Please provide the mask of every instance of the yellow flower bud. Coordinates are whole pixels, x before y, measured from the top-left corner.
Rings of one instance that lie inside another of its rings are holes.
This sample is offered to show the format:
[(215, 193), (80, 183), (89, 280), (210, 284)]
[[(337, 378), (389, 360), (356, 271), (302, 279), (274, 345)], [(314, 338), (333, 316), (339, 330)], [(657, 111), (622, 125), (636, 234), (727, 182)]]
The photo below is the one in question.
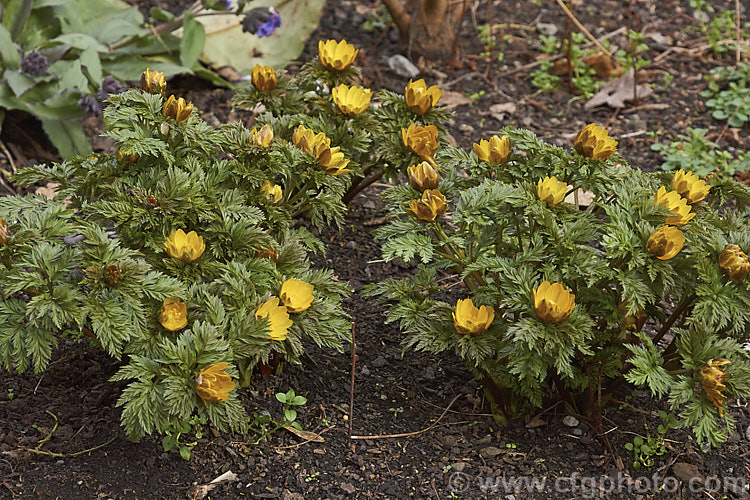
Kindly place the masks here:
[(171, 297), (164, 300), (162, 306), (159, 311), (159, 321), (164, 328), (171, 331), (177, 331), (188, 325), (187, 312), (187, 306), (177, 297)]
[(288, 312), (293, 313), (298, 313), (307, 310), (313, 302), (314, 298), (313, 294), (314, 286), (303, 281), (289, 278), (282, 284), (279, 295), (281, 301), (286, 307)]
[(329, 38), (325, 43), (321, 39), (318, 44), (319, 52), (319, 60), (326, 68), (332, 71), (343, 71), (349, 68), (354, 62), (358, 53), (358, 49), (344, 40), (338, 42)]
[(732, 280), (736, 282), (742, 281), (750, 271), (750, 260), (746, 254), (741, 249), (738, 245), (731, 244), (726, 246), (720, 254), (718, 260), (719, 266), (726, 275)]
[(372, 94), (371, 90), (358, 86), (348, 86), (344, 84), (340, 84), (339, 86), (332, 89), (332, 94), (334, 102), (341, 113), (347, 116), (351, 116), (363, 113), (369, 109)]
[(559, 323), (568, 319), (574, 308), (575, 304), (575, 295), (564, 288), (562, 284), (557, 282), (551, 284), (546, 279), (538, 287), (533, 289), (533, 299), (535, 311), (538, 317), (546, 323)]
[(609, 136), (608, 131), (596, 124), (590, 123), (578, 134), (574, 140), (574, 148), (579, 154), (588, 158), (594, 158), (603, 161), (610, 157), (617, 149), (617, 142)]
[(682, 226), (688, 223), (696, 214), (691, 212), (691, 208), (685, 199), (680, 196), (678, 192), (674, 191), (667, 192), (666, 187), (661, 186), (655, 195), (655, 203), (666, 207), (673, 215), (666, 217), (666, 224), (677, 226)]
[(114, 264), (106, 266), (104, 273), (104, 279), (105, 283), (109, 286), (113, 286), (117, 284), (121, 276), (121, 270), (118, 265)]
[(403, 143), (407, 148), (419, 156), (422, 160), (433, 161), (434, 156), (437, 148), (438, 134), (436, 125), (421, 126), (417, 126), (413, 123), (406, 129), (401, 129)]
[(646, 250), (653, 256), (661, 260), (669, 260), (678, 254), (684, 246), (685, 238), (681, 230), (676, 227), (665, 225), (653, 232), (648, 239), (646, 246)]
[(270, 299), (256, 309), (255, 314), (256, 321), (266, 317), (268, 321), (268, 329), (267, 333), (269, 338), (273, 340), (281, 341), (285, 340), (289, 327), (293, 326), (293, 321), (290, 319), (287, 307), (279, 304), (281, 300), (277, 297)]
[(731, 375), (724, 373), (724, 365), (731, 365), (731, 361), (722, 358), (710, 359), (700, 370), (699, 375), (700, 383), (707, 397), (718, 410), (721, 417), (723, 417), (724, 401), (727, 397), (723, 392), (726, 388), (725, 382), (731, 378)]
[(417, 221), (424, 222), (433, 222), (440, 218), (445, 212), (447, 207), (446, 200), (443, 194), (436, 189), (430, 189), (424, 191), (420, 200), (413, 200), (410, 204), (407, 210)]
[(270, 146), (273, 140), (274, 135), (273, 130), (268, 124), (264, 124), (259, 131), (255, 126), (250, 132), (249, 139), (249, 143), (254, 146), (262, 148), (266, 148)]
[(193, 110), (193, 106), (192, 102), (187, 102), (181, 97), (176, 100), (173, 94), (168, 99), (163, 108), (163, 115), (168, 118), (171, 118), (180, 123), (186, 122), (189, 118)]
[(281, 186), (275, 184), (268, 180), (266, 180), (261, 187), (260, 191), (263, 196), (267, 199), (273, 203), (278, 203), (281, 201), (283, 194)]
[(195, 385), (197, 395), (203, 400), (204, 404), (227, 401), (229, 398), (229, 393), (237, 387), (230, 377), (225, 371), (228, 367), (228, 363), (224, 362), (220, 362), (209, 366), (201, 370), (199, 374), (196, 378)]
[(411, 111), (420, 116), (424, 115), (432, 109), (438, 102), (444, 91), (433, 85), (428, 88), (423, 78), (415, 82), (409, 81), (406, 87), (404, 97), (407, 105)]
[(166, 82), (164, 73), (157, 71), (151, 71), (148, 67), (142, 74), (140, 81), (140, 89), (148, 93), (159, 93), (163, 95), (166, 90)]
[(499, 137), (496, 135), (490, 138), (489, 141), (481, 139), (479, 143), (473, 143), (473, 149), (481, 161), (496, 165), (501, 165), (507, 163), (511, 154), (512, 145), (509, 137), (505, 136)]
[(461, 334), (472, 334), (476, 335), (486, 331), (494, 319), (494, 309), (489, 306), (483, 305), (478, 308), (474, 306), (471, 298), (463, 300), (459, 299), (456, 304), (455, 312), (453, 314), (453, 320), (456, 331)]
[(537, 194), (539, 199), (551, 206), (557, 205), (564, 200), (567, 189), (567, 183), (560, 181), (558, 181), (556, 177), (552, 176), (553, 177), (546, 177), (543, 179), (539, 179), (537, 186)]
[(440, 182), (439, 177), (430, 163), (426, 161), (424, 161), (417, 165), (413, 165), (407, 168), (407, 173), (411, 187), (422, 192), (429, 189), (436, 189)]
[(251, 68), (251, 80), (253, 85), (257, 90), (262, 92), (274, 90), (277, 85), (277, 78), (276, 73), (273, 67), (264, 65), (256, 64)]
[(164, 245), (165, 250), (171, 257), (179, 259), (186, 263), (192, 263), (198, 260), (205, 250), (205, 245), (202, 236), (198, 236), (194, 230), (186, 234), (182, 229), (178, 229), (170, 234)]
[(691, 172), (686, 173), (683, 169), (679, 169), (675, 174), (671, 182), (672, 187), (684, 198), (686, 199), (688, 203), (693, 204), (702, 201), (708, 194), (710, 187), (706, 182)]
[(0, 219), (0, 246), (6, 245), (10, 239), (11, 235), (10, 231), (4, 219)]

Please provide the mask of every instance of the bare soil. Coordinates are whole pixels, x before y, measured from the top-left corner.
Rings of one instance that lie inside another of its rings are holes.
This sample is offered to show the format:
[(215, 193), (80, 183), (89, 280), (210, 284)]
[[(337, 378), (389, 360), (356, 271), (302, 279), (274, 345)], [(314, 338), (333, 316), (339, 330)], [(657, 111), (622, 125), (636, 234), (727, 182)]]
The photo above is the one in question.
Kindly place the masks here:
[[(380, 243), (369, 234), (385, 215), (375, 185), (354, 200), (343, 230), (328, 229), (319, 234), (326, 244), (326, 256), (314, 256), (316, 264), (335, 269), (339, 280), (348, 281), (356, 293), (344, 303), (355, 322), (356, 358), (353, 413), (349, 407), (352, 372), (351, 353), (338, 354), (310, 347), (303, 366), (285, 366), (281, 374), (267, 377), (258, 373), (243, 398), (250, 413), (267, 412), (278, 420), (283, 410), (273, 394), (291, 389), (309, 399), (297, 418), (304, 428), (319, 434), (324, 442), (307, 442), (283, 429), (252, 446), (258, 436), (220, 435), (206, 428), (187, 463), (176, 452), (164, 453), (158, 436), (131, 443), (124, 437), (115, 403), (123, 386), (108, 381), (119, 364), (83, 342), (63, 341), (45, 373), (17, 375), (0, 371), (5, 382), (0, 389), (0, 498), (120, 499), (187, 498), (195, 487), (231, 470), (238, 479), (213, 488), (209, 498), (481, 498), (528, 499), (600, 497), (605, 498), (747, 498), (747, 491), (723, 481), (706, 481), (712, 476), (750, 480), (750, 408), (746, 402), (729, 401), (729, 410), (737, 422), (735, 435), (720, 449), (701, 451), (688, 431), (671, 431), (666, 437), (664, 454), (655, 457), (651, 466), (633, 469), (634, 456), (624, 446), (636, 436), (655, 435), (665, 403), (653, 401), (646, 392), (627, 387), (604, 409), (605, 435), (595, 433), (581, 415), (571, 420), (557, 401), (549, 401), (540, 413), (501, 428), (493, 420), (482, 392), (460, 359), (451, 354), (402, 353), (397, 325), (385, 324), (385, 310), (357, 293), (365, 284), (414, 272), (410, 265), (380, 261)], [(584, 109), (584, 100), (562, 89), (553, 93), (538, 93), (530, 82), (531, 66), (538, 54), (538, 22), (552, 24), (564, 31), (566, 19), (554, 2), (496, 1), (493, 21), (505, 26), (490, 66), (476, 26), (488, 23), (486, 1), (471, 2), (461, 34), (462, 68), (429, 61), (415, 61), (429, 84), (436, 83), (459, 96), (472, 96), (471, 102), (455, 106), (451, 132), (457, 144), (466, 147), (508, 125), (527, 127), (545, 139), (565, 146), (585, 123), (598, 122), (620, 141), (619, 151), (633, 166), (655, 171), (663, 160), (649, 148), (655, 140), (666, 141), (690, 127), (703, 127), (722, 148), (750, 149), (749, 129), (733, 130), (711, 118), (700, 95), (709, 69), (732, 62), (717, 59), (701, 38), (687, 0), (633, 1), (633, 10), (617, 1), (586, 2), (575, 10), (581, 21), (598, 37), (624, 26), (660, 36), (648, 38), (650, 65), (639, 72), (639, 80), (652, 86), (655, 95), (620, 109)], [(388, 69), (387, 58), (399, 52), (396, 28), (368, 33), (360, 26), (380, 3), (358, 1), (330, 1), (300, 60), (316, 55), (318, 39), (345, 38), (359, 47), (364, 85), (402, 92), (408, 80)], [(14, 115), (0, 137), (8, 149), (0, 157), (3, 168), (53, 158), (38, 127), (26, 117)], [(170, 82), (170, 88), (189, 96), (211, 124), (250, 117), (230, 108), (231, 91), (211, 88), (186, 77)], [(547, 480), (543, 490), (528, 490), (520, 478)], [(493, 104), (515, 103), (515, 110), (501, 114), (489, 112)], [(733, 1), (713, 1), (717, 9), (734, 7)], [(133, 2), (145, 10), (161, 2)], [(627, 41), (619, 34), (610, 41), (622, 46)], [(162, 1), (162, 6), (176, 10), (176, 3)], [(497, 63), (496, 52), (502, 51), (505, 59)], [(664, 75), (671, 75), (671, 84), (664, 86)]]

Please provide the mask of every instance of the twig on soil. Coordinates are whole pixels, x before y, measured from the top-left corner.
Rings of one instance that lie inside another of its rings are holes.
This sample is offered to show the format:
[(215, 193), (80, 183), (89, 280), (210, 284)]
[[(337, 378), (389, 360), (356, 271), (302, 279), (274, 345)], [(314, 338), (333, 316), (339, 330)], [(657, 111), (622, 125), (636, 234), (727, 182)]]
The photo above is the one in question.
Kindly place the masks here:
[(352, 437), (353, 421), (354, 393), (355, 378), (356, 356), (355, 326), (355, 322), (352, 322), (352, 336), (351, 349), (352, 357), (351, 380), (350, 393), (349, 416), (349, 433), (350, 441)]
[(562, 9), (566, 15), (575, 25), (597, 48), (601, 53), (611, 58), (613, 57), (590, 32), (580, 22), (565, 4), (562, 0), (556, 0), (557, 3)]
[(453, 399), (434, 423), (427, 427), (421, 430), (407, 433), (394, 434), (382, 435), (372, 435), (358, 436), (350, 435), (350, 439), (373, 439), (394, 438), (407, 437), (421, 434), (430, 430), (436, 426), (440, 421), (447, 413), (455, 402), (457, 400), (462, 396), (459, 394), (453, 398)]
[(741, 61), (741, 55), (740, 46), (741, 40), (740, 17), (740, 7), (739, 0), (735, 0), (735, 10), (736, 32), (736, 64), (739, 64)]
[[(275, 447), (274, 450), (281, 450), (285, 449), (296, 448), (311, 442), (321, 442), (315, 440), (315, 438), (307, 439), (302, 441), (302, 442), (284, 446)], [(316, 437), (320, 437), (324, 433), (336, 427), (332, 425), (318, 433), (314, 433)]]

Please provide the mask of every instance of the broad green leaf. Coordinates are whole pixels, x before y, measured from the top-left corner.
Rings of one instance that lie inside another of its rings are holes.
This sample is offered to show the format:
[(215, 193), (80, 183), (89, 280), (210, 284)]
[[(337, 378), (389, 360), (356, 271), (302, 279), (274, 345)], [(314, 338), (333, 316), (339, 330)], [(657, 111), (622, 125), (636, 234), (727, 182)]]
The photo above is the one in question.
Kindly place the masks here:
[(45, 132), (57, 149), (59, 154), (66, 159), (76, 155), (84, 155), (91, 152), (91, 146), (83, 130), (80, 122), (80, 118), (75, 118), (63, 120), (59, 119), (41, 119), (42, 125)]
[(126, 4), (119, 0), (76, 0), (56, 8), (64, 33), (81, 33), (90, 35), (103, 44), (111, 44), (120, 39), (120, 33), (112, 30), (111, 23), (116, 20), (121, 24), (125, 22), (137, 26), (141, 26), (143, 22), (143, 17), (137, 9)]
[[(230, 65), (242, 73), (248, 73), (254, 64), (262, 64), (277, 67), (282, 67), (294, 60), (301, 54), (306, 40), (319, 23), (325, 0), (289, 1), (277, 8), (281, 16), (281, 27), (271, 36), (261, 38), (243, 31), (240, 22), (243, 18), (234, 14), (202, 16), (197, 19), (206, 27), (206, 41), (203, 52), (203, 56), (218, 66)], [(277, 4), (276, 0), (254, 0), (252, 7), (269, 6)]]
[(123, 55), (113, 59), (103, 59), (102, 61), (104, 72), (113, 76), (121, 81), (134, 80), (138, 80), (147, 67), (151, 69), (163, 72), (167, 77), (182, 73), (190, 73), (191, 69), (181, 65), (164, 61), (163, 58), (145, 58), (134, 55)]
[(192, 13), (186, 11), (183, 24), (183, 34), (180, 45), (180, 57), (182, 65), (191, 68), (196, 64), (201, 54), (206, 39), (205, 30), (202, 24), (198, 22)]
[(65, 71), (61, 73), (59, 85), (61, 89), (71, 89), (76, 88), (82, 92), (87, 93), (89, 89), (88, 80), (82, 71), (81, 60), (76, 60), (71, 63), (69, 68)]
[(37, 9), (45, 7), (51, 7), (55, 6), (64, 5), (75, 0), (34, 0), (33, 5), (33, 9)]
[(16, 96), (20, 97), (28, 90), (36, 84), (35, 80), (31, 77), (18, 71), (7, 69), (3, 74), (3, 76), (8, 85)]
[(10, 33), (6, 27), (0, 24), (0, 62), (3, 68), (18, 69), (20, 65), (20, 56), (17, 50), (17, 46), (13, 42)]
[(108, 49), (93, 37), (84, 33), (68, 33), (66, 34), (62, 34), (52, 40), (53, 41), (68, 44), (76, 48), (83, 50), (88, 48), (92, 48), (102, 53)]
[(149, 12), (152, 17), (158, 20), (169, 22), (174, 20), (175, 16), (173, 13), (157, 7), (152, 7)]
[(23, 30), (31, 12), (32, 4), (32, 0), (11, 0), (8, 2), (4, 2), (6, 6), (2, 18), (2, 25), (6, 27), (11, 36), (11, 40), (18, 40)]
[(80, 56), (80, 62), (82, 66), (86, 68), (90, 77), (96, 82), (100, 82), (103, 77), (102, 65), (97, 51), (93, 48), (89, 47), (82, 52)]

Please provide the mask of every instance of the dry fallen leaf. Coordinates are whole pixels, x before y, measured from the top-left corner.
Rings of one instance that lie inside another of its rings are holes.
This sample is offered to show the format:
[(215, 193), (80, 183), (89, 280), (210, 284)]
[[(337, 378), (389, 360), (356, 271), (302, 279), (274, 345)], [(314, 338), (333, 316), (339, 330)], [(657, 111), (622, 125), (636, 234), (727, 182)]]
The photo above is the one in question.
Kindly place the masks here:
[(291, 426), (285, 426), (284, 428), (299, 437), (307, 441), (318, 442), (323, 442), (326, 440), (319, 435), (313, 432), (297, 429)]
[[(626, 101), (632, 101), (634, 97), (634, 72), (632, 68), (618, 79), (607, 82), (598, 93), (587, 102), (584, 107), (588, 109), (605, 104), (614, 108), (620, 108), (624, 107)], [(636, 85), (636, 95), (639, 100), (652, 94), (653, 90), (648, 85)]]
[(45, 186), (41, 186), (35, 189), (35, 194), (41, 194), (45, 196), (50, 199), (53, 199), (56, 195), (59, 184), (55, 182), (48, 182)]
[(452, 91), (446, 90), (442, 95), (439, 102), (438, 106), (443, 109), (452, 109), (458, 106), (472, 103), (473, 99), (462, 94), (463, 93)]
[(213, 489), (219, 484), (223, 482), (237, 481), (238, 479), (237, 475), (231, 471), (227, 471), (214, 479), (209, 484), (197, 485), (191, 488), (188, 492), (188, 498), (191, 500), (199, 500), (205, 498), (209, 493)]
[(500, 103), (490, 106), (488, 112), (491, 116), (499, 121), (504, 121), (507, 114), (513, 115), (516, 113), (517, 107), (516, 103), (512, 102), (508, 102), (506, 103)]
[[(594, 195), (592, 191), (583, 191), (580, 189), (578, 189), (578, 208), (590, 206), (594, 198)], [(566, 197), (564, 201), (571, 204), (575, 203), (574, 193), (569, 193)]]

